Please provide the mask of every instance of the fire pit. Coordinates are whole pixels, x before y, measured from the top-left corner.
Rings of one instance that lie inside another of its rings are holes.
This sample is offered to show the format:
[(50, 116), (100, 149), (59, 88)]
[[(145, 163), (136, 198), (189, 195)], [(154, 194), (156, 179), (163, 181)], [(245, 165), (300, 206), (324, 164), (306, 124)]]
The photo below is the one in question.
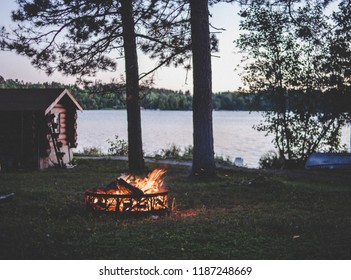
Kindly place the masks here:
[(168, 197), (168, 191), (164, 186), (164, 181), (161, 177), (165, 174), (166, 170), (162, 169), (156, 169), (151, 172), (143, 179), (129, 175), (118, 178), (103, 188), (90, 189), (85, 192), (85, 202), (88, 208), (95, 211), (114, 212), (118, 214), (143, 214), (169, 214)]

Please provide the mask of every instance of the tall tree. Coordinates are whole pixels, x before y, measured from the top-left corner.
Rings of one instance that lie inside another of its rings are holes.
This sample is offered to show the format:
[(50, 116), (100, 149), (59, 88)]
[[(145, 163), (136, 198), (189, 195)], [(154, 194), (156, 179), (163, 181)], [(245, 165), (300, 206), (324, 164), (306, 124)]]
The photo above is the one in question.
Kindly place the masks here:
[[(210, 36), (209, 9), (209, 4), (208, 0), (190, 0), (186, 1), (176, 0), (171, 1), (167, 0), (161, 2), (166, 3), (161, 10), (161, 17), (157, 18), (163, 28), (159, 29), (148, 28), (151, 30), (158, 30), (154, 33), (159, 35), (160, 38), (166, 35), (171, 36), (169, 44), (176, 47), (171, 48), (172, 52), (165, 55), (164, 47), (168, 45), (158, 45), (158, 49), (151, 45), (145, 45), (145, 50), (152, 52), (154, 57), (160, 56), (165, 65), (169, 65), (169, 58), (176, 58), (172, 61), (175, 66), (183, 65), (190, 70), (190, 66), (185, 62), (191, 54), (192, 58), (193, 78), (193, 151), (192, 176), (210, 177), (215, 175), (215, 166), (213, 140), (212, 115), (212, 102), (211, 98), (212, 92), (211, 57), (211, 50), (217, 50), (217, 41), (215, 36)], [(166, 31), (159, 31), (165, 28), (169, 28), (169, 26), (175, 26), (177, 33)], [(190, 22), (191, 37), (188, 36), (189, 24)], [(212, 4), (219, 1), (211, 1)]]
[(351, 3), (347, 0), (342, 0), (338, 6), (339, 10), (334, 12), (332, 15), (332, 19), (334, 23), (334, 31), (329, 41), (328, 48), (329, 46), (329, 59), (326, 61), (324, 70), (329, 74), (330, 80), (330, 85), (336, 87), (340, 93), (347, 94), (351, 95), (351, 89), (350, 91), (351, 83)]
[(336, 151), (340, 149), (340, 130), (347, 120), (347, 115), (336, 100), (340, 101), (334, 93), (334, 102), (328, 102), (328, 107), (321, 108), (318, 103), (320, 96), (326, 97), (335, 91), (335, 86), (331, 82), (332, 74), (338, 73), (339, 78), (343, 75), (336, 67), (332, 67), (331, 52), (333, 43), (333, 29), (323, 12), (325, 2), (317, 1), (306, 1), (305, 5), (300, 5), (295, 9), (290, 4), (288, 11), (285, 6), (273, 4), (264, 6), (260, 5), (253, 5), (241, 11), (242, 20), (241, 27), (246, 33), (241, 34), (238, 44), (239, 48), (247, 54), (247, 62), (243, 69), (244, 80), (252, 91), (270, 92), (274, 106), (274, 111), (264, 112), (265, 121), (256, 127), (259, 130), (273, 135), (273, 141), (279, 153), (279, 158), (285, 167), (302, 165), (310, 154), (317, 151)]
[(192, 175), (197, 176), (210, 177), (215, 175), (215, 166), (213, 140), (212, 115), (212, 102), (211, 98), (212, 92), (211, 48), (211, 44), (209, 26), (209, 19), (208, 0), (189, 0), (191, 13), (191, 31), (192, 45), (193, 67), (193, 144), (194, 142), (193, 152)]
[(144, 163), (142, 147), (141, 119), (140, 110), (139, 85), (139, 80), (138, 61), (135, 30), (133, 11), (133, 3), (129, 0), (121, 0), (121, 12), (123, 31), (124, 51), (125, 55), (126, 87), (127, 120), (128, 122), (128, 145), (129, 165), (129, 169), (134, 170), (140, 170), (144, 168)]

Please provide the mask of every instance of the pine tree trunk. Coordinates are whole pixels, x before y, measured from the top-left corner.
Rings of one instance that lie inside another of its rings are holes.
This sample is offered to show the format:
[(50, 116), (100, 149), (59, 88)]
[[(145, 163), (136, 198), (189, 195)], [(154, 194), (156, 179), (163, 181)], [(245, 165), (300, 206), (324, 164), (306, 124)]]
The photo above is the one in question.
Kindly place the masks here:
[(121, 0), (121, 11), (123, 30), (124, 49), (125, 57), (126, 85), (126, 98), (127, 110), (128, 132), (128, 155), (129, 169), (135, 171), (142, 170), (145, 166), (143, 157), (142, 144), (141, 119), (140, 110), (139, 85), (138, 59), (137, 54), (135, 30), (134, 29), (133, 6), (133, 1), (129, 0)]
[(215, 175), (215, 166), (213, 142), (212, 113), (212, 102), (211, 98), (212, 92), (211, 54), (210, 47), (209, 19), (208, 0), (190, 0), (191, 16), (191, 30), (192, 42), (193, 64), (193, 79), (194, 83), (193, 102), (193, 155), (192, 176), (210, 177)]

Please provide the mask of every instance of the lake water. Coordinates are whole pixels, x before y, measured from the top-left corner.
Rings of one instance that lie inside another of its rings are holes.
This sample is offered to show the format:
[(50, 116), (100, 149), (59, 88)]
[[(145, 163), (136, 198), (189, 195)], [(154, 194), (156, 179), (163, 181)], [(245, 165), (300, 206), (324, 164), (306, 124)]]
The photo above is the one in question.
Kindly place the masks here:
[[(260, 157), (269, 150), (273, 150), (274, 146), (271, 142), (271, 137), (265, 137), (264, 132), (258, 132), (251, 127), (259, 123), (262, 118), (260, 112), (234, 111), (213, 111), (214, 144), (215, 154), (233, 160), (237, 157), (243, 157), (245, 166), (252, 167), (258, 167), (258, 162)], [(174, 144), (183, 148), (192, 144), (192, 111), (165, 111), (141, 110), (142, 126), (143, 148), (146, 155), (152, 155), (164, 148)], [(121, 139), (127, 140), (127, 115), (125, 110), (88, 110), (78, 113), (78, 144), (77, 151), (81, 151), (86, 147), (98, 147), (102, 152), (107, 153), (109, 146), (108, 139), (114, 140), (116, 134)], [(343, 142), (349, 146), (349, 128), (345, 128), (343, 135)]]

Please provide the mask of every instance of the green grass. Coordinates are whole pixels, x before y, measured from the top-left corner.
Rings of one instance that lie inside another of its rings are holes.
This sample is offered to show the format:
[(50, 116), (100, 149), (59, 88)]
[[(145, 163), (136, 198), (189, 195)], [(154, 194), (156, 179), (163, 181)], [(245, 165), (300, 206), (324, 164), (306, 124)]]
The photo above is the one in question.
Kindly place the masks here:
[[(45, 171), (9, 171), (0, 173), (0, 195), (12, 192), (16, 193), (13, 201), (0, 204), (0, 259), (7, 259), (351, 259), (351, 175), (346, 172), (328, 171), (301, 171), (297, 172), (291, 171), (283, 175), (241, 170), (219, 171), (216, 179), (204, 181), (188, 179), (189, 167), (169, 166), (166, 178), (171, 198), (175, 198), (177, 209), (168, 217), (152, 217), (120, 219), (114, 215), (96, 214), (87, 211), (84, 204), (84, 191), (89, 188), (104, 186), (127, 170), (127, 163), (122, 161), (102, 160), (79, 160), (77, 168), (65, 170), (52, 169)], [(151, 169), (159, 166), (154, 164), (147, 166)]]

